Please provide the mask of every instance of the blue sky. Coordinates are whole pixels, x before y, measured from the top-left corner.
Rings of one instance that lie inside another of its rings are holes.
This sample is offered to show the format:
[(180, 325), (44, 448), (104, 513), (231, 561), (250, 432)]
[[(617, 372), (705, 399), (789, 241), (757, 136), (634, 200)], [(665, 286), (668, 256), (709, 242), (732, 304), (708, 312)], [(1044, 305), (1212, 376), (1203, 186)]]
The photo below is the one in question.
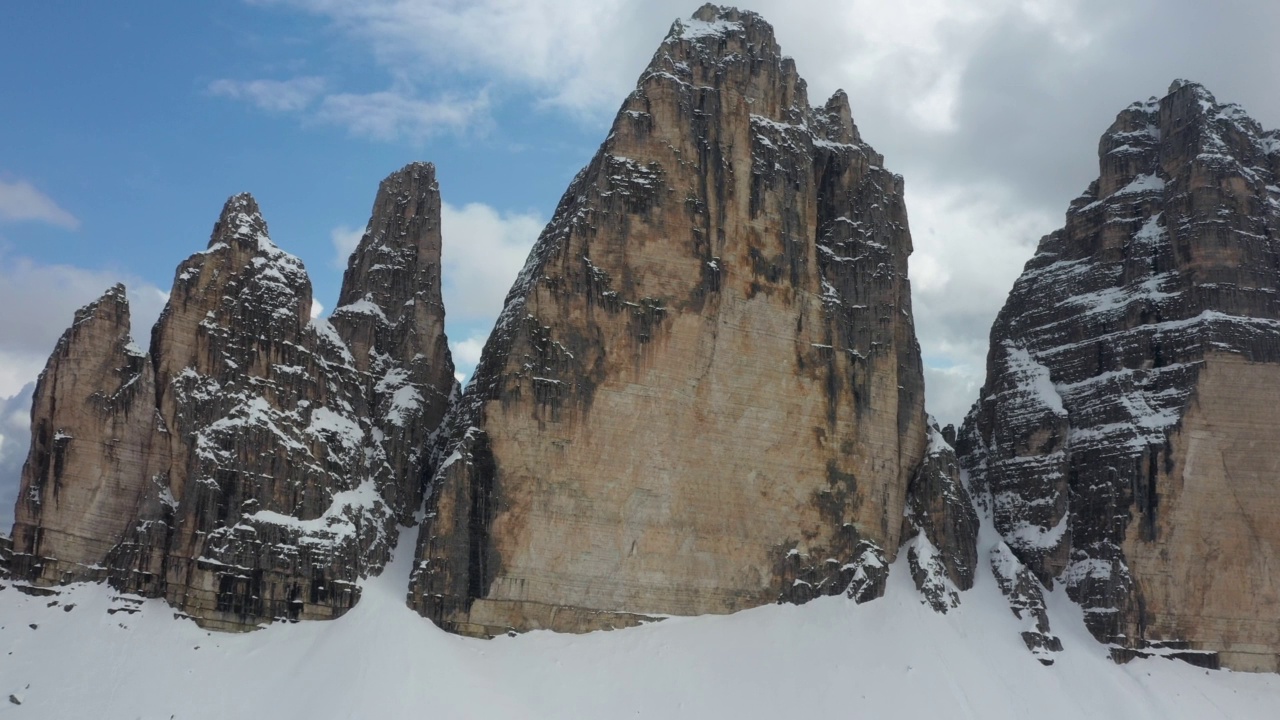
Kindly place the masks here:
[(27, 182), (75, 220), (0, 225), (4, 256), (20, 255), (41, 263), (67, 263), (119, 273), (167, 288), (177, 262), (202, 247), (225, 197), (245, 189), (257, 196), (277, 243), (305, 259), (315, 284), (317, 299), (328, 306), (341, 278), (333, 263), (332, 233), (339, 228), (362, 229), (379, 179), (407, 162), (422, 159), (437, 163), (446, 200), (456, 207), (483, 201), (505, 213), (543, 218), (565, 185), (594, 149), (604, 117), (570, 119), (548, 110), (530, 109), (537, 99), (518, 89), (489, 93), (485, 78), (443, 72), (414, 83), (413, 93), (425, 97), (486, 98), (484, 107), (455, 124), (445, 120), (369, 129), (343, 117), (301, 116), (295, 110), (313, 90), (364, 96), (386, 90), (396, 81), (323, 19), (285, 8), (234, 3), (26, 3), (16, 21), (0, 27), (0, 63), (27, 71), (0, 74), (0, 134), (10, 140), (0, 161), (0, 182)]
[[(698, 3), (666, 0), (222, 0), (206, 2), (11, 2), (0, 28), (0, 260), (0, 526), (6, 521), (25, 448), (29, 387), (75, 309), (120, 279), (127, 283), (144, 338), (181, 259), (203, 248), (225, 198), (246, 189), (258, 198), (276, 243), (305, 260), (320, 303), (331, 307), (341, 279), (341, 254), (359, 239), (380, 178), (413, 160), (435, 162), (444, 200), (444, 272), (448, 331), (461, 369), (473, 363), (511, 280), (564, 188), (601, 142), (614, 113), (674, 18), (688, 16)], [(1273, 91), (1280, 62), (1280, 4), (1267, 0), (1225, 0), (1215, 4), (1160, 0), (918, 0), (760, 0), (749, 5), (771, 21), (817, 100), (844, 87), (864, 138), (886, 156), (886, 167), (905, 176), (915, 248), (911, 268), (917, 329), (925, 356), (930, 410), (946, 422), (958, 422), (983, 381), (988, 327), (1039, 237), (1059, 226), (1068, 202), (1097, 175), (1096, 140), (1127, 103), (1162, 93), (1177, 76), (1203, 82), (1222, 100), (1241, 103), (1265, 127), (1280, 127), (1280, 96)]]

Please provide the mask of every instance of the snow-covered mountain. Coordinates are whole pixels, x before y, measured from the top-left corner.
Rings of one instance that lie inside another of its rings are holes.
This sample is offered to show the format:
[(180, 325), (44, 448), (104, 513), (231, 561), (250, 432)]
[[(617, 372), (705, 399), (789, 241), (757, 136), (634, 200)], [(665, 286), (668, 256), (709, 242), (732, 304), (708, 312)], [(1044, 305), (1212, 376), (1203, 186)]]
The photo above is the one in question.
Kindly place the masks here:
[(1100, 177), (1069, 208), (1064, 228), (1043, 238), (992, 328), (987, 381), (962, 433), (962, 459), (979, 485), (992, 496), (996, 526), (1014, 551), (1044, 582), (1064, 582), (1070, 596), (1082, 604), (1095, 636), (1127, 653), (1153, 646), (1207, 652), (1199, 661), (1270, 672), (1280, 669), (1280, 577), (1270, 571), (1280, 554), (1280, 365), (1280, 133), (1263, 131), (1239, 106), (1219, 103), (1202, 85), (1177, 80), (1164, 97), (1135, 103), (1120, 113), (1099, 144)]
[(1280, 676), (1216, 669), (1275, 670), (1280, 651), (1280, 590), (1269, 569), (1280, 553), (1280, 434), (1280, 139), (1190, 82), (1123, 111), (1100, 145), (1101, 177), (1069, 209), (1066, 228), (1044, 238), (993, 328), (988, 380), (960, 435), (928, 419), (906, 268), (911, 249), (902, 182), (861, 137), (843, 92), (817, 107), (760, 15), (708, 5), (672, 26), (595, 157), (570, 186), (512, 290), (469, 387), (455, 387), (440, 295), (440, 201), (434, 166), (416, 162), (384, 180), (331, 319), (310, 319), (311, 284), (300, 261), (274, 245), (252, 196), (229, 199), (206, 248), (179, 266), (169, 302), (145, 350), (133, 341), (125, 289), (116, 286), (77, 314), (40, 377), (14, 535), (0, 550), (0, 709), (17, 717), (774, 717), (796, 715), (1126, 718), (1272, 717), (1280, 703)]

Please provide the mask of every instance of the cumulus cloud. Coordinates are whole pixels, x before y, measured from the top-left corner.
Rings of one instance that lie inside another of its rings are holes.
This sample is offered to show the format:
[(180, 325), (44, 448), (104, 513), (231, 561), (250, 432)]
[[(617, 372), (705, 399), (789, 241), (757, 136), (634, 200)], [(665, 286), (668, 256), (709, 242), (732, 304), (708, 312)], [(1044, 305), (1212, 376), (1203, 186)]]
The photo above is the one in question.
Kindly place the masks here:
[(442, 264), (444, 302), (450, 323), (491, 325), (502, 307), (505, 297), (545, 222), (534, 213), (503, 213), (485, 204), (471, 203), (459, 207), (446, 202), (442, 206), (441, 228), (443, 237)]
[(27, 455), (30, 433), (30, 410), (35, 384), (28, 383), (12, 396), (0, 398), (0, 533), (7, 534), (13, 523), (15, 502), (20, 483), (21, 471)]
[(27, 447), (31, 439), (31, 396), (36, 390), (36, 383), (28, 383), (11, 397), (0, 397), (0, 533), (8, 534), (13, 525), (14, 502), (18, 500), (18, 487), (22, 479), (22, 464), (27, 461)]
[(325, 79), (318, 77), (298, 77), (287, 80), (260, 79), (250, 80), (219, 79), (210, 83), (207, 88), (208, 92), (213, 95), (247, 102), (264, 111), (276, 113), (302, 111), (312, 104), (323, 92), (325, 87)]
[(27, 222), (42, 222), (74, 231), (80, 227), (80, 222), (74, 215), (62, 208), (52, 199), (27, 182), (19, 180), (13, 181), (0, 180), (0, 221)]
[(465, 381), (470, 377), (479, 361), (488, 333), (484, 331), (460, 341), (451, 341), (450, 346), (456, 372), (455, 376), (460, 383)]
[(363, 236), (364, 230), (349, 227), (344, 225), (330, 231), (331, 244), (334, 250), (334, 255), (330, 263), (333, 268), (339, 270), (345, 270), (351, 255), (355, 250)]
[[(991, 323), (1039, 238), (1055, 227), (1055, 217), (1011, 203), (1007, 191), (998, 186), (936, 186), (917, 184), (908, 186), (907, 198), (915, 251), (910, 260), (914, 317), (925, 364), (935, 372), (927, 376), (929, 409), (943, 423), (958, 423), (975, 397), (984, 377), (988, 335)], [(956, 399), (961, 389), (973, 391), (964, 402)]]
[(35, 377), (43, 367), (59, 336), (71, 324), (75, 310), (96, 299), (117, 282), (125, 282), (131, 307), (132, 335), (145, 347), (151, 329), (167, 298), (167, 294), (152, 284), (117, 272), (85, 269), (67, 265), (40, 263), (24, 257), (0, 253), (0, 308), (22, 308), (21, 312), (0, 312), (0, 397), (11, 396)]

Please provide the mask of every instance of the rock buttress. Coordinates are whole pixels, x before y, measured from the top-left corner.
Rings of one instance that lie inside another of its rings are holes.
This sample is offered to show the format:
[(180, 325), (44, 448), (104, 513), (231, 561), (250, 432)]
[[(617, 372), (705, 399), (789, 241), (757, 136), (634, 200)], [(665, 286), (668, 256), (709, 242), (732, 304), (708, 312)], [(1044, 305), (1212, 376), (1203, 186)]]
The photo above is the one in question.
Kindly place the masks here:
[(792, 61), (781, 56), (770, 26), (755, 14), (706, 6), (689, 21), (677, 21), (623, 106), (598, 154), (571, 184), (514, 286), (467, 391), (445, 426), (452, 443), (431, 488), (410, 591), (410, 605), (448, 630), (477, 635), (538, 628), (579, 631), (633, 624), (648, 614), (724, 613), (779, 600), (796, 602), (847, 591), (862, 599), (878, 596), (898, 545), (907, 481), (926, 449), (922, 370), (911, 313), (907, 266), (911, 245), (900, 178), (860, 139), (843, 92), (813, 109)]
[(1280, 670), (1280, 581), (1268, 569), (1280, 550), (1280, 460), (1269, 450), (1280, 436), (1280, 134), (1264, 131), (1237, 106), (1219, 104), (1202, 86), (1178, 80), (1164, 98), (1133, 104), (1119, 115), (1100, 143), (1100, 177), (1068, 209), (1066, 227), (1043, 238), (993, 326), (986, 383), (961, 435), (961, 457), (977, 486), (990, 493), (997, 528), (1019, 559), (1044, 582), (1063, 581), (1096, 637), (1123, 650), (1156, 648), (1217, 653), (1223, 664), (1239, 669)]
[(160, 595), (207, 627), (245, 629), (276, 618), (299, 619), (336, 617), (358, 599), (357, 578), (385, 562), (392, 525), (387, 507), (365, 472), (366, 407), (351, 354), (325, 320), (310, 321), (311, 285), (301, 261), (273, 245), (253, 197), (238, 194), (227, 202), (206, 249), (179, 265), (170, 298), (151, 336), (156, 369), (158, 414), (170, 444), (166, 489), (171, 499), (158, 516), (144, 519), (118, 551), (119, 584), (140, 593)]
[(156, 475), (164, 449), (156, 433), (154, 375), (149, 357), (131, 340), (129, 307), (123, 285), (116, 285), (97, 300), (76, 312), (72, 327), (63, 334), (38, 381), (33, 400), (31, 444), (17, 500), (13, 538), (13, 572), (16, 577), (41, 585), (105, 578), (107, 556), (132, 525), (149, 490), (158, 489)]

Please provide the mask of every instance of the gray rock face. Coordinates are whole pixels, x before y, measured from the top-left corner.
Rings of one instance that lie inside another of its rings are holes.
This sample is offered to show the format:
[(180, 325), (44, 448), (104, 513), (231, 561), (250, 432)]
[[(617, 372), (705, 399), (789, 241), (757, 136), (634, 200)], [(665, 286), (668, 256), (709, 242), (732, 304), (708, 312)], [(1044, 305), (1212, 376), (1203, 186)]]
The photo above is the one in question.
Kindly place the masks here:
[(943, 613), (960, 604), (959, 592), (972, 588), (978, 560), (977, 545), (979, 522), (972, 500), (960, 477), (960, 468), (954, 450), (935, 423), (930, 423), (929, 444), (923, 460), (912, 477), (908, 490), (902, 537), (908, 552), (908, 564), (917, 587), (934, 609)]
[(860, 137), (842, 91), (815, 109), (791, 60), (782, 56), (769, 25), (754, 13), (704, 6), (688, 21), (677, 21), (627, 98), (602, 148), (569, 188), (520, 275), (448, 430), (452, 442), (435, 481), (420, 539), (409, 604), (447, 629), (478, 636), (540, 628), (574, 631), (633, 624), (649, 614), (722, 613), (766, 603), (848, 592), (863, 599), (880, 595), (888, 563), (897, 552), (907, 483), (924, 453), (923, 379), (906, 274), (911, 245), (900, 179)]
[[(16, 575), (43, 585), (81, 578), (61, 569), (69, 563), (90, 565), (120, 589), (163, 598), (208, 628), (245, 629), (274, 620), (337, 617), (358, 599), (357, 579), (383, 567), (397, 532), (396, 519), (409, 517), (421, 497), (423, 445), (438, 423), (454, 384), (439, 295), (439, 198), (432, 167), (413, 164), (383, 182), (367, 234), (353, 255), (344, 283), (338, 330), (325, 319), (310, 320), (312, 286), (300, 261), (272, 244), (254, 198), (240, 194), (227, 201), (207, 248), (179, 266), (168, 303), (154, 329), (149, 356), (125, 346), (129, 327), (122, 287), (81, 312), (44, 374), (51, 392), (61, 387), (56, 406), (35, 401), (32, 457), (22, 490)], [(105, 426), (110, 443), (79, 443), (66, 416), (126, 420), (129, 434)], [(99, 358), (97, 371), (87, 374), (61, 365), (80, 357)], [(50, 542), (58, 533), (82, 539), (85, 549), (72, 552)], [(86, 512), (63, 498), (112, 498)], [(77, 445), (102, 449), (89, 456), (67, 452)], [(123, 488), (101, 494), (94, 480)], [(116, 369), (117, 358), (137, 358), (123, 370)], [(101, 473), (99, 455), (116, 462)], [(126, 399), (115, 386), (130, 388)]]
[(339, 299), (330, 321), (351, 350), (355, 365), (366, 381), (361, 391), (368, 404), (367, 413), (379, 437), (372, 462), (377, 488), (403, 524), (410, 524), (414, 512), (421, 506), (431, 448), (430, 437), (442, 421), (457, 385), (444, 327), (444, 311), (441, 294), (441, 265), (440, 196), (433, 165), (415, 162), (381, 182), (367, 231), (348, 262)]
[(1100, 640), (1132, 649), (1169, 641), (1221, 653), (1224, 664), (1243, 669), (1274, 669), (1280, 645), (1280, 585), (1265, 568), (1280, 549), (1280, 485), (1274, 482), (1276, 463), (1258, 449), (1280, 441), (1280, 390), (1280, 133), (1264, 131), (1237, 106), (1219, 104), (1203, 87), (1179, 80), (1165, 98), (1134, 104), (1121, 113), (1099, 143), (1100, 177), (1069, 208), (1065, 228), (1044, 237), (992, 328), (987, 380), (960, 438), (961, 459), (978, 487), (992, 496), (995, 525), (1017, 557), (1045, 583), (1064, 582), (1071, 597), (1084, 606), (1089, 627)]
[(1053, 654), (1063, 649), (1060, 639), (1052, 634), (1044, 596), (1043, 586), (1033, 572), (1019, 560), (1006, 543), (1000, 542), (990, 552), (991, 569), (998, 585), (1008, 601), (1014, 616), (1026, 622), (1026, 629), (1021, 632), (1021, 636), (1029, 651), (1044, 665), (1054, 664)]

